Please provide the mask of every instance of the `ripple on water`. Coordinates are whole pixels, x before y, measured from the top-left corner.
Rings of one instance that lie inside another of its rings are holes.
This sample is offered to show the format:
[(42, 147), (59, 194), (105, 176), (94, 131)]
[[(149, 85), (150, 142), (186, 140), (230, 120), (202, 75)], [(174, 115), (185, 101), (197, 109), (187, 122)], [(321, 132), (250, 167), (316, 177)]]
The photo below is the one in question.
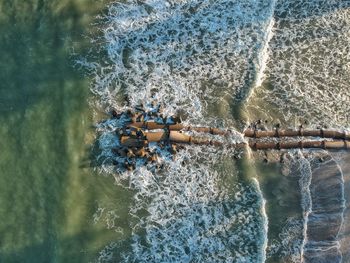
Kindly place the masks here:
[[(227, 0), (211, 1), (188, 0), (174, 1), (147, 0), (112, 4), (100, 24), (103, 37), (95, 42), (106, 55), (104, 61), (97, 59), (93, 62), (79, 61), (89, 68), (93, 79), (92, 90), (97, 96), (99, 107), (106, 111), (111, 107), (122, 110), (149, 101), (164, 105), (163, 111), (167, 116), (183, 111), (189, 123), (207, 125), (211, 122), (209, 109), (214, 103), (229, 104), (233, 101), (246, 99), (253, 87), (263, 85), (253, 91), (251, 102), (261, 99), (269, 105), (263, 109), (276, 107), (286, 120), (295, 113), (309, 117), (314, 122), (323, 119), (336, 126), (342, 126), (345, 122), (341, 117), (346, 115), (350, 108), (343, 103), (350, 101), (347, 93), (349, 52), (347, 23), (348, 11), (333, 1), (313, 1), (306, 3), (299, 1), (231, 1)], [(164, 158), (165, 170), (155, 174), (143, 166), (127, 174), (115, 174), (112, 166), (107, 162), (101, 165), (105, 172), (113, 173), (118, 183), (128, 182), (128, 186), (135, 191), (129, 213), (133, 216), (131, 246), (129, 251), (118, 252), (125, 262), (133, 261), (142, 262), (257, 262), (265, 260), (260, 251), (266, 244), (262, 197), (255, 184), (233, 184), (224, 188), (226, 182), (220, 182), (223, 173), (213, 167), (221, 163), (219, 152), (196, 147), (182, 151), (173, 161)], [(114, 123), (102, 128), (99, 140), (103, 158), (114, 158), (111, 149), (116, 142), (113, 136)], [(104, 253), (112, 260), (118, 247), (111, 244), (101, 252), (101, 263)], [(305, 210), (310, 212), (310, 195)], [(226, 95), (230, 101), (222, 99)], [(312, 221), (307, 215), (305, 219)]]

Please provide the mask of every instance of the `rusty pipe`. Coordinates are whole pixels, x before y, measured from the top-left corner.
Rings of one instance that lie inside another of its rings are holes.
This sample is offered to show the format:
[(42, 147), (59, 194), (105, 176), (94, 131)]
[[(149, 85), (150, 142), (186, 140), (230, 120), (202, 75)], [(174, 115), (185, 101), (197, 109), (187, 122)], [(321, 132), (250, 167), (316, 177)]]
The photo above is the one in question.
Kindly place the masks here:
[[(178, 131), (171, 131), (168, 133), (164, 131), (159, 132), (145, 132), (146, 140), (136, 139), (129, 136), (121, 136), (121, 143), (123, 146), (130, 147), (134, 146), (139, 147), (146, 146), (149, 142), (153, 142), (168, 141), (174, 143), (192, 144), (203, 145), (225, 146), (223, 143), (215, 140), (210, 140), (198, 137), (193, 137), (185, 134)], [(346, 140), (327, 141), (325, 140), (320, 141), (316, 140), (300, 140), (298, 141), (276, 142), (260, 142), (252, 141), (248, 143), (229, 144), (228, 147), (235, 147), (240, 148), (244, 147), (248, 144), (253, 150), (284, 149), (298, 149), (309, 148), (332, 149), (350, 149), (350, 142)]]
[[(290, 129), (259, 130), (253, 129), (246, 129), (243, 133), (245, 137), (255, 138), (276, 137), (315, 137), (326, 138), (339, 139), (350, 140), (350, 133), (345, 131), (341, 131), (325, 129), (300, 129), (296, 130)], [(167, 129), (173, 131), (194, 131), (213, 134), (216, 135), (227, 135), (232, 132), (229, 130), (225, 130), (217, 128), (207, 127), (199, 127), (185, 126), (180, 123), (169, 125), (158, 124), (154, 122), (134, 122), (127, 125), (129, 127), (133, 127), (150, 130), (161, 129)]]

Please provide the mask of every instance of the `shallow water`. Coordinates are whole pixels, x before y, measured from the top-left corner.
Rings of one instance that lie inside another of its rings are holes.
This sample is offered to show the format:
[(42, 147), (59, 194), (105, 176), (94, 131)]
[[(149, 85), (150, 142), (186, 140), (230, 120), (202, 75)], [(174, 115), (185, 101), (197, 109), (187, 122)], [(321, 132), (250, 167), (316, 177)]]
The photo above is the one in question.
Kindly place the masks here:
[(89, 143), (93, 140), (92, 117), (93, 113), (87, 103), (89, 97), (88, 82), (74, 69), (71, 57), (73, 46), (78, 53), (86, 51), (89, 43), (82, 38), (82, 34), (86, 33), (95, 15), (105, 7), (106, 2), (86, 1), (0, 1), (0, 24), (1, 28), (0, 41), (1, 66), (0, 103), (0, 146), (1, 150), (0, 167), (0, 262), (87, 262), (93, 259), (111, 238), (115, 239), (119, 236), (105, 229), (104, 225), (93, 223), (93, 215), (98, 206), (107, 205), (112, 201), (124, 203), (125, 193), (114, 186), (112, 179), (98, 177), (92, 171), (87, 160)]
[[(103, 122), (94, 129), (93, 125), (101, 121), (111, 107), (122, 109), (151, 101), (162, 104), (165, 114), (181, 113), (186, 123), (232, 128), (238, 132), (229, 141), (241, 141), (240, 131), (251, 121), (258, 119), (268, 120), (267, 127), (279, 122), (286, 127), (296, 127), (301, 123), (314, 127), (322, 122), (333, 127), (348, 128), (349, 30), (349, 3), (345, 1), (283, 1), (267, 0), (253, 1), (207, 0), (162, 1), (158, 0), (128, 1), (108, 6), (107, 1), (32, 1), (24, 3), (2, 0), (1, 5), (1, 59), (0, 117), (2, 121), (0, 147), (3, 151), (0, 160), (1, 173), (0, 210), (0, 262), (279, 262), (347, 262), (347, 228), (342, 222), (344, 203), (348, 194), (343, 192), (348, 170), (340, 154), (321, 164), (317, 160), (330, 158), (324, 151), (293, 151), (281, 157), (279, 152), (264, 153), (242, 152), (230, 149), (187, 147), (173, 159), (161, 152), (164, 169), (155, 173), (148, 167), (140, 166), (132, 173), (119, 173), (111, 163), (115, 158), (111, 149), (116, 142), (114, 133), (118, 122)], [(312, 253), (317, 249), (329, 248), (330, 253), (318, 260)], [(323, 225), (333, 222), (332, 228), (312, 231), (319, 221)], [(324, 175), (335, 174), (339, 180), (331, 181)], [(322, 188), (323, 183), (329, 185), (336, 195)], [(338, 205), (337, 215), (326, 209)], [(314, 195), (321, 186), (324, 196)]]

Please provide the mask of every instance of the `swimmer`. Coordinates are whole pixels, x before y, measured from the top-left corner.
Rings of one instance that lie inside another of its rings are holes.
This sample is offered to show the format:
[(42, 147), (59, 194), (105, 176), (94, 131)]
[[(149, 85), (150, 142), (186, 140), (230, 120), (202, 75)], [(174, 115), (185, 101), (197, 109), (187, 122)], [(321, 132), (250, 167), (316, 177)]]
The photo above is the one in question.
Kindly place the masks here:
[(165, 122), (167, 125), (171, 125), (175, 124), (175, 122), (173, 118), (174, 117), (167, 117)]
[(138, 156), (142, 158), (146, 156), (147, 155), (146, 151), (144, 147), (142, 147), (142, 148), (137, 150), (137, 148), (135, 152), (134, 152), (136, 156)]
[(173, 116), (173, 118), (172, 116), (173, 120), (176, 124), (181, 123), (181, 118), (177, 116)]
[(146, 139), (146, 137), (144, 133), (141, 129), (139, 129), (136, 131), (136, 135), (138, 139), (142, 139), (142, 140)]
[(145, 112), (144, 107), (144, 106), (141, 102), (139, 105), (135, 106), (136, 111), (143, 112)]
[(128, 158), (132, 158), (136, 156), (135, 155), (134, 152), (130, 149), (128, 149), (127, 152), (127, 156)]
[(120, 118), (122, 114), (118, 113), (114, 108), (113, 110), (112, 108), (111, 113), (114, 118)]
[(171, 154), (176, 154), (177, 152), (177, 146), (175, 144), (171, 144), (170, 151)]

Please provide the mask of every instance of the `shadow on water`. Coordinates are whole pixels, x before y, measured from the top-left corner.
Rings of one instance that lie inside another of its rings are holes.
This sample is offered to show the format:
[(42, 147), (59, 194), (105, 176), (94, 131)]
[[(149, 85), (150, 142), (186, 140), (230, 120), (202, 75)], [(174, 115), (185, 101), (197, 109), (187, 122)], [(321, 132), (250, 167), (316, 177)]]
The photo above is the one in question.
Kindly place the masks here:
[[(49, 251), (58, 249), (55, 245), (49, 246), (52, 242), (49, 238), (39, 243), (32, 243), (32, 244), (17, 250), (4, 253), (1, 253), (0, 258), (0, 262), (13, 263), (22, 263), (43, 262), (91, 262), (91, 258), (96, 256), (97, 252), (104, 251), (106, 244), (96, 245), (93, 250), (95, 253), (91, 256), (91, 251), (87, 251), (84, 247), (84, 243), (88, 240), (92, 241), (96, 236), (103, 234), (103, 231), (96, 231), (94, 232), (90, 231), (86, 231), (66, 238), (58, 239), (59, 243), (66, 244), (66, 249), (63, 256), (57, 261)], [(129, 246), (129, 244), (132, 242), (128, 239), (124, 240), (113, 240), (118, 243), (118, 249), (123, 249)], [(120, 259), (117, 254), (114, 253), (114, 259)], [(77, 242), (81, 244), (81, 247), (76, 247)], [(110, 243), (111, 247), (113, 247), (113, 243)], [(119, 260), (114, 262), (120, 262)]]
[[(84, 243), (103, 233), (99, 233), (99, 230), (85, 230), (87, 231), (77, 233), (71, 236), (59, 238), (58, 242), (66, 245), (65, 253), (58, 261), (50, 254), (51, 250), (60, 250), (57, 247), (48, 245), (51, 243), (51, 239), (45, 239), (40, 242), (33, 242), (29, 245), (13, 251), (7, 251), (0, 255), (0, 262), (14, 263), (51, 262), (91, 262), (91, 251), (87, 251), (84, 247)], [(230, 215), (236, 206), (237, 201), (233, 199), (220, 202), (211, 201), (207, 203), (194, 203), (186, 209), (181, 206), (174, 209), (174, 213), (179, 213), (180, 215), (177, 219), (168, 224), (162, 226), (152, 225), (147, 230), (148, 234), (158, 236), (163, 232), (169, 235), (173, 235), (176, 240), (176, 230), (169, 225), (172, 224), (183, 228), (183, 220), (187, 220), (194, 211), (199, 211), (205, 208), (210, 209), (220, 207), (225, 215)], [(94, 247), (94, 252), (99, 251), (101, 258), (105, 258), (99, 262), (123, 262), (123, 254), (130, 249), (130, 245), (135, 241), (129, 237), (123, 238), (116, 238), (109, 244), (96, 244)], [(194, 260), (199, 253), (202, 257), (204, 253), (208, 256), (219, 253), (223, 248), (219, 246), (215, 247), (192, 247), (190, 240), (177, 240), (186, 246), (184, 250), (187, 257)], [(145, 237), (142, 228), (136, 233), (140, 235), (139, 241), (143, 246), (143, 250), (154, 249), (154, 243), (152, 248)], [(218, 221), (213, 218), (209, 225), (210, 228), (216, 229), (229, 227), (223, 222)], [(228, 231), (239, 235), (241, 231), (246, 231), (242, 225), (233, 223), (230, 227)], [(202, 229), (208, 227), (205, 218), (193, 222), (195, 228)], [(253, 250), (259, 250), (253, 238), (243, 244), (246, 248), (248, 246)], [(143, 253), (149, 262), (159, 262), (156, 254)], [(236, 242), (228, 242), (224, 244), (239, 252), (241, 243)], [(119, 218), (115, 223), (122, 226), (128, 223), (124, 218)], [(136, 255), (129, 255), (130, 262), (140, 262)], [(255, 201), (252, 196), (246, 205), (255, 206)], [(177, 248), (163, 244), (168, 250), (176, 252)], [(241, 211), (244, 206), (240, 206), (237, 211)], [(80, 243), (82, 247), (76, 247), (76, 243)]]
[(92, 168), (100, 168), (104, 165), (110, 165), (114, 164), (112, 159), (105, 156), (101, 157), (102, 150), (100, 144), (100, 139), (101, 135), (97, 135), (95, 139), (89, 146), (85, 148), (86, 157), (81, 161), (81, 163), (80, 167), (83, 168), (89, 167)]
[[(0, 39), (0, 53), (1, 57), (0, 68), (0, 111), (2, 116), (18, 111), (22, 112), (37, 102), (48, 97), (57, 99), (63, 103), (64, 85), (71, 81), (78, 83), (83, 81), (72, 68), (72, 61), (70, 57), (71, 48), (76, 48), (82, 51), (87, 47), (87, 42), (81, 39), (84, 32), (82, 14), (74, 2), (58, 5), (58, 2), (39, 0), (23, 3), (16, 1), (4, 1), (0, 2), (3, 11), (0, 21), (1, 34)], [(75, 96), (82, 96), (87, 94), (82, 89), (77, 87), (77, 91), (69, 90)]]
[[(86, 178), (90, 172), (85, 170), (79, 170), (76, 159), (84, 155), (83, 147), (86, 143), (86, 123), (91, 122), (91, 114), (88, 110), (87, 99), (89, 95), (88, 83), (73, 69), (71, 56), (72, 48), (81, 54), (86, 53), (90, 43), (82, 36), (89, 28), (95, 14), (99, 13), (108, 1), (85, 1), (82, 5), (77, 1), (52, 1), (42, 0), (20, 1), (0, 0), (0, 80), (0, 119), (1, 123), (0, 134), (0, 146), (1, 150), (0, 169), (0, 262), (56, 262), (63, 258), (65, 262), (82, 262), (80, 258), (91, 259), (81, 255), (81, 251), (95, 241), (91, 234), (82, 233), (67, 240), (63, 237), (72, 232), (86, 231), (86, 217), (94, 212), (91, 206), (99, 195), (98, 190), (84, 194), (82, 189), (90, 183)], [(76, 222), (66, 223), (72, 218), (71, 214), (78, 217)], [(78, 185), (72, 185), (72, 181)]]

